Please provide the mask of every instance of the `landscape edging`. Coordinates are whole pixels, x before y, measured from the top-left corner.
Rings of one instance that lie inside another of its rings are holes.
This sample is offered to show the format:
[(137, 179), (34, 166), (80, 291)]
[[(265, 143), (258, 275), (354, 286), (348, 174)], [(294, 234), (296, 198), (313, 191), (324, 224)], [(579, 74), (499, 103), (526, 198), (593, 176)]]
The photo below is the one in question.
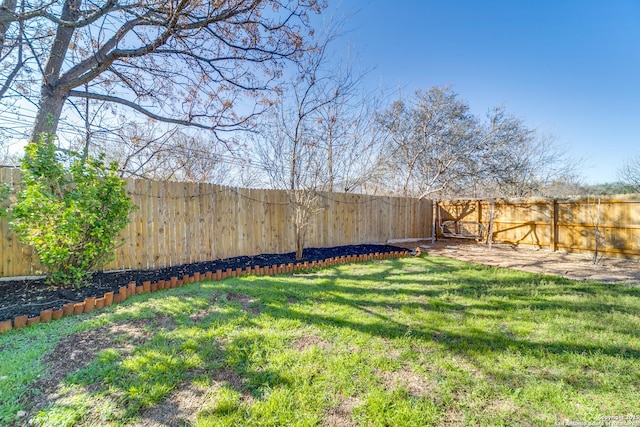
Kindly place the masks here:
[[(112, 291), (107, 292), (101, 297), (96, 296), (86, 297), (82, 302), (72, 302), (64, 304), (63, 308), (55, 310), (51, 308), (43, 309), (38, 316), (29, 317), (22, 315), (0, 322), (0, 334), (40, 323), (45, 323), (78, 314), (89, 313), (123, 302), (130, 296), (145, 293), (154, 293), (161, 290), (179, 287), (186, 284), (208, 280), (215, 281), (221, 280), (231, 277), (236, 277), (250, 275), (276, 275), (357, 262), (398, 258), (409, 256), (410, 251), (379, 252), (362, 255), (349, 255), (326, 259), (322, 261), (313, 260), (312, 262), (280, 264), (268, 267), (254, 266), (232, 269), (228, 268), (224, 271), (219, 269), (215, 272), (208, 271), (203, 274), (198, 271), (191, 276), (186, 275), (181, 279), (172, 276), (169, 280), (159, 280), (155, 282), (146, 281), (139, 285), (135, 282), (131, 282), (127, 285), (120, 287), (117, 295)], [(101, 300), (100, 304), (96, 306), (96, 300)]]

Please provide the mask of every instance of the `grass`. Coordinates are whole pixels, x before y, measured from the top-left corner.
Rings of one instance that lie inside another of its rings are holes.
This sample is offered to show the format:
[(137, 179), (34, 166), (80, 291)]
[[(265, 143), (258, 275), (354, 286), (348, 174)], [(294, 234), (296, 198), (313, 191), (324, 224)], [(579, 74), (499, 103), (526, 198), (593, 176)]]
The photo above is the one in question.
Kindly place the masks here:
[[(0, 336), (0, 424), (31, 424), (45, 426), (149, 424), (153, 420), (170, 425), (185, 423), (198, 426), (364, 425), (369, 426), (475, 425), (482, 426), (552, 425), (573, 422), (603, 422), (604, 418), (640, 415), (640, 288), (570, 280), (485, 267), (432, 256), (372, 262), (329, 268), (305, 274), (270, 277), (246, 277), (194, 284), (154, 296), (142, 295), (99, 313), (79, 316)], [(67, 355), (59, 353), (73, 344)]]

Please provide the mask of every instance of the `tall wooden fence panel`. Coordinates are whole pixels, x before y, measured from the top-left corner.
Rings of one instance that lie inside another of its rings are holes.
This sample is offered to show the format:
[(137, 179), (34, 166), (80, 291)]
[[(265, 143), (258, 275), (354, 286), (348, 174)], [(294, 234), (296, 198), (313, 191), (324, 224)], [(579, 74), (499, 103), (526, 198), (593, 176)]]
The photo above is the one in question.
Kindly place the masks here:
[[(138, 208), (131, 216), (131, 222), (121, 234), (125, 242), (115, 250), (115, 260), (106, 266), (106, 270), (155, 268), (244, 255), (291, 252), (295, 250), (295, 237), (289, 195), (285, 191), (236, 188), (200, 183), (166, 182), (146, 180), (127, 180), (127, 191)], [(306, 247), (325, 247), (354, 244), (384, 242), (389, 239), (429, 237), (431, 232), (432, 214), (432, 201), (405, 198), (322, 192), (320, 199), (321, 211), (312, 218), (307, 230)], [(0, 254), (2, 261), (0, 277), (42, 274), (42, 270), (33, 251), (19, 242), (17, 236), (12, 233), (5, 218), (0, 220)], [(19, 171), (0, 167), (0, 181), (11, 184), (19, 181)]]
[(595, 196), (562, 200), (543, 200), (539, 199), (521, 200), (463, 200), (438, 202), (437, 216), (439, 223), (449, 220), (479, 222), (489, 231), (492, 203), (494, 215), (492, 230), (493, 241), (498, 242), (532, 246), (551, 250), (581, 253), (594, 253), (597, 247), (599, 253), (613, 257), (640, 258), (640, 194), (633, 195)]

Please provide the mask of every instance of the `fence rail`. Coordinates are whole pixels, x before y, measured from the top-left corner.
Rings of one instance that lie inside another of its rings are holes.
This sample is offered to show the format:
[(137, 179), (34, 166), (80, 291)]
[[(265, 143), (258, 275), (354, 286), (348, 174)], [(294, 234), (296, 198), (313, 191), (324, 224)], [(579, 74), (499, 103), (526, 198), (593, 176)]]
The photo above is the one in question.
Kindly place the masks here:
[[(491, 233), (493, 241), (498, 242), (547, 248), (551, 251), (561, 251), (594, 254), (597, 243), (599, 253), (613, 257), (640, 258), (640, 194), (632, 195), (600, 196), (560, 200), (462, 200), (437, 202), (437, 222), (450, 221), (471, 221), (483, 224)], [(493, 203), (493, 223), (490, 228), (491, 217)]]
[[(115, 260), (106, 266), (106, 270), (156, 268), (243, 255), (291, 252), (295, 250), (294, 230), (288, 196), (285, 191), (236, 188), (200, 183), (166, 182), (146, 180), (127, 180), (127, 192), (139, 209), (132, 214), (130, 224), (120, 235), (126, 242), (115, 251)], [(432, 202), (418, 199), (339, 193), (321, 193), (321, 201), (323, 210), (312, 219), (307, 232), (306, 247), (325, 247), (353, 244), (384, 242), (389, 239), (429, 237), (431, 232), (432, 214)], [(20, 243), (16, 235), (12, 232), (5, 218), (0, 220), (0, 253), (1, 263), (0, 277), (6, 277), (41, 274), (42, 270), (34, 253), (29, 247)], [(19, 170), (0, 168), (0, 182), (11, 184), (19, 181)]]

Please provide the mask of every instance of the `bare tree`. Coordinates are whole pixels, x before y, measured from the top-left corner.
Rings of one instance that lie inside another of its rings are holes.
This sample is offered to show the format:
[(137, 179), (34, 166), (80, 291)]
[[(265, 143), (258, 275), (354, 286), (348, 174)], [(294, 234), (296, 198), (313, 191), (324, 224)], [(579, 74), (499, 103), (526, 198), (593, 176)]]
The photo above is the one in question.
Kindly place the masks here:
[(0, 147), (0, 167), (18, 167), (20, 164), (20, 156), (13, 152), (9, 150), (9, 147)]
[(318, 191), (321, 190), (322, 176), (318, 152), (313, 145), (315, 140), (311, 122), (321, 107), (334, 101), (336, 97), (332, 95), (328, 98), (323, 97), (320, 88), (329, 83), (331, 77), (323, 75), (320, 72), (326, 58), (327, 48), (331, 38), (327, 38), (315, 52), (311, 52), (306, 63), (298, 70), (295, 81), (286, 86), (288, 90), (274, 110), (273, 121), (263, 128), (266, 140), (257, 145), (258, 152), (272, 167), (266, 170), (272, 185), (287, 191), (292, 211), (292, 219), (296, 240), (296, 259), (302, 258), (307, 228), (312, 217), (322, 210)]
[(382, 112), (379, 117), (380, 126), (385, 130), (388, 136), (387, 151), (383, 153), (381, 167), (387, 168), (387, 180), (393, 187), (396, 192), (406, 196), (424, 197), (446, 191), (465, 171), (462, 165), (475, 151), (474, 141), (476, 125), (475, 118), (470, 114), (468, 105), (463, 101), (448, 87), (434, 87), (426, 91), (416, 91), (414, 101), (409, 103), (401, 99), (397, 101), (387, 110)]
[(434, 87), (425, 92), (418, 91), (411, 103), (400, 99), (378, 116), (380, 125), (387, 135), (387, 149), (380, 161), (380, 167), (383, 172), (378, 178), (389, 184), (392, 192), (419, 197), (433, 196), (440, 197), (507, 197), (543, 195), (561, 183), (575, 183), (577, 179), (576, 169), (579, 162), (571, 161), (553, 139), (542, 135), (525, 124), (523, 120), (507, 113), (503, 107), (496, 107), (489, 112), (487, 121), (482, 120), (470, 113), (467, 103), (448, 87)]
[[(116, 161), (120, 166), (120, 176), (164, 180), (214, 182), (220, 184), (231, 184), (234, 166), (234, 158), (225, 145), (215, 140), (210, 140), (206, 133), (189, 131), (151, 121), (146, 123), (123, 123), (122, 127), (116, 131), (106, 131), (102, 133), (92, 133), (91, 140), (90, 153), (98, 152), (105, 153), (106, 161)], [(78, 139), (72, 148), (79, 152), (87, 146), (85, 139)]]
[(486, 151), (474, 174), (482, 179), (486, 187), (490, 189), (493, 183), (493, 196), (507, 197), (552, 196), (551, 191), (558, 191), (559, 185), (574, 186), (578, 180), (577, 170), (581, 161), (569, 159), (563, 149), (552, 137), (543, 135), (538, 131), (526, 125), (522, 119), (507, 113), (503, 106), (492, 109), (488, 115), (489, 124), (484, 131)]
[[(376, 188), (369, 185), (375, 173), (375, 166), (381, 150), (382, 142), (381, 134), (375, 122), (375, 115), (379, 105), (379, 96), (377, 92), (362, 92), (357, 90), (362, 76), (342, 87), (342, 94), (331, 102), (322, 106), (318, 111), (315, 129), (315, 140), (314, 147), (324, 153), (323, 160), (326, 160), (326, 191), (351, 192), (355, 191), (366, 192), (368, 188)], [(353, 72), (349, 67), (344, 71), (346, 77), (350, 76)], [(338, 76), (338, 81), (343, 78)]]
[(633, 156), (623, 164), (623, 166), (619, 169), (618, 174), (619, 179), (625, 184), (631, 186), (633, 191), (640, 193), (640, 154), (636, 154), (638, 155)]
[(366, 121), (362, 115), (366, 109), (362, 107), (357, 96), (361, 79), (348, 67), (340, 69), (335, 67), (328, 50), (332, 42), (338, 37), (336, 27), (330, 27), (318, 44), (316, 49), (309, 51), (305, 61), (298, 69), (292, 82), (284, 87), (283, 95), (273, 110), (273, 114), (263, 123), (255, 145), (258, 156), (266, 166), (264, 171), (272, 187), (287, 190), (292, 212), (292, 218), (296, 239), (296, 256), (301, 259), (305, 241), (306, 230), (312, 218), (323, 209), (321, 192), (334, 190), (338, 184), (346, 191), (354, 189), (364, 176), (356, 176), (370, 156), (370, 148), (376, 145), (360, 133)]
[[(0, 9), (0, 90), (9, 95), (2, 98), (6, 108), (19, 96), (38, 107), (31, 138), (43, 132), (55, 133), (63, 110), (79, 98), (103, 101), (158, 121), (221, 132), (245, 127), (248, 120), (263, 111), (261, 99), (279, 76), (285, 59), (298, 59), (306, 48), (304, 31), (308, 26), (308, 14), (322, 10), (324, 3), (316, 0), (224, 0), (213, 2), (186, 0), (104, 0), (100, 1), (78, 0), (4, 0)], [(256, 97), (258, 102), (244, 103), (245, 96)]]

